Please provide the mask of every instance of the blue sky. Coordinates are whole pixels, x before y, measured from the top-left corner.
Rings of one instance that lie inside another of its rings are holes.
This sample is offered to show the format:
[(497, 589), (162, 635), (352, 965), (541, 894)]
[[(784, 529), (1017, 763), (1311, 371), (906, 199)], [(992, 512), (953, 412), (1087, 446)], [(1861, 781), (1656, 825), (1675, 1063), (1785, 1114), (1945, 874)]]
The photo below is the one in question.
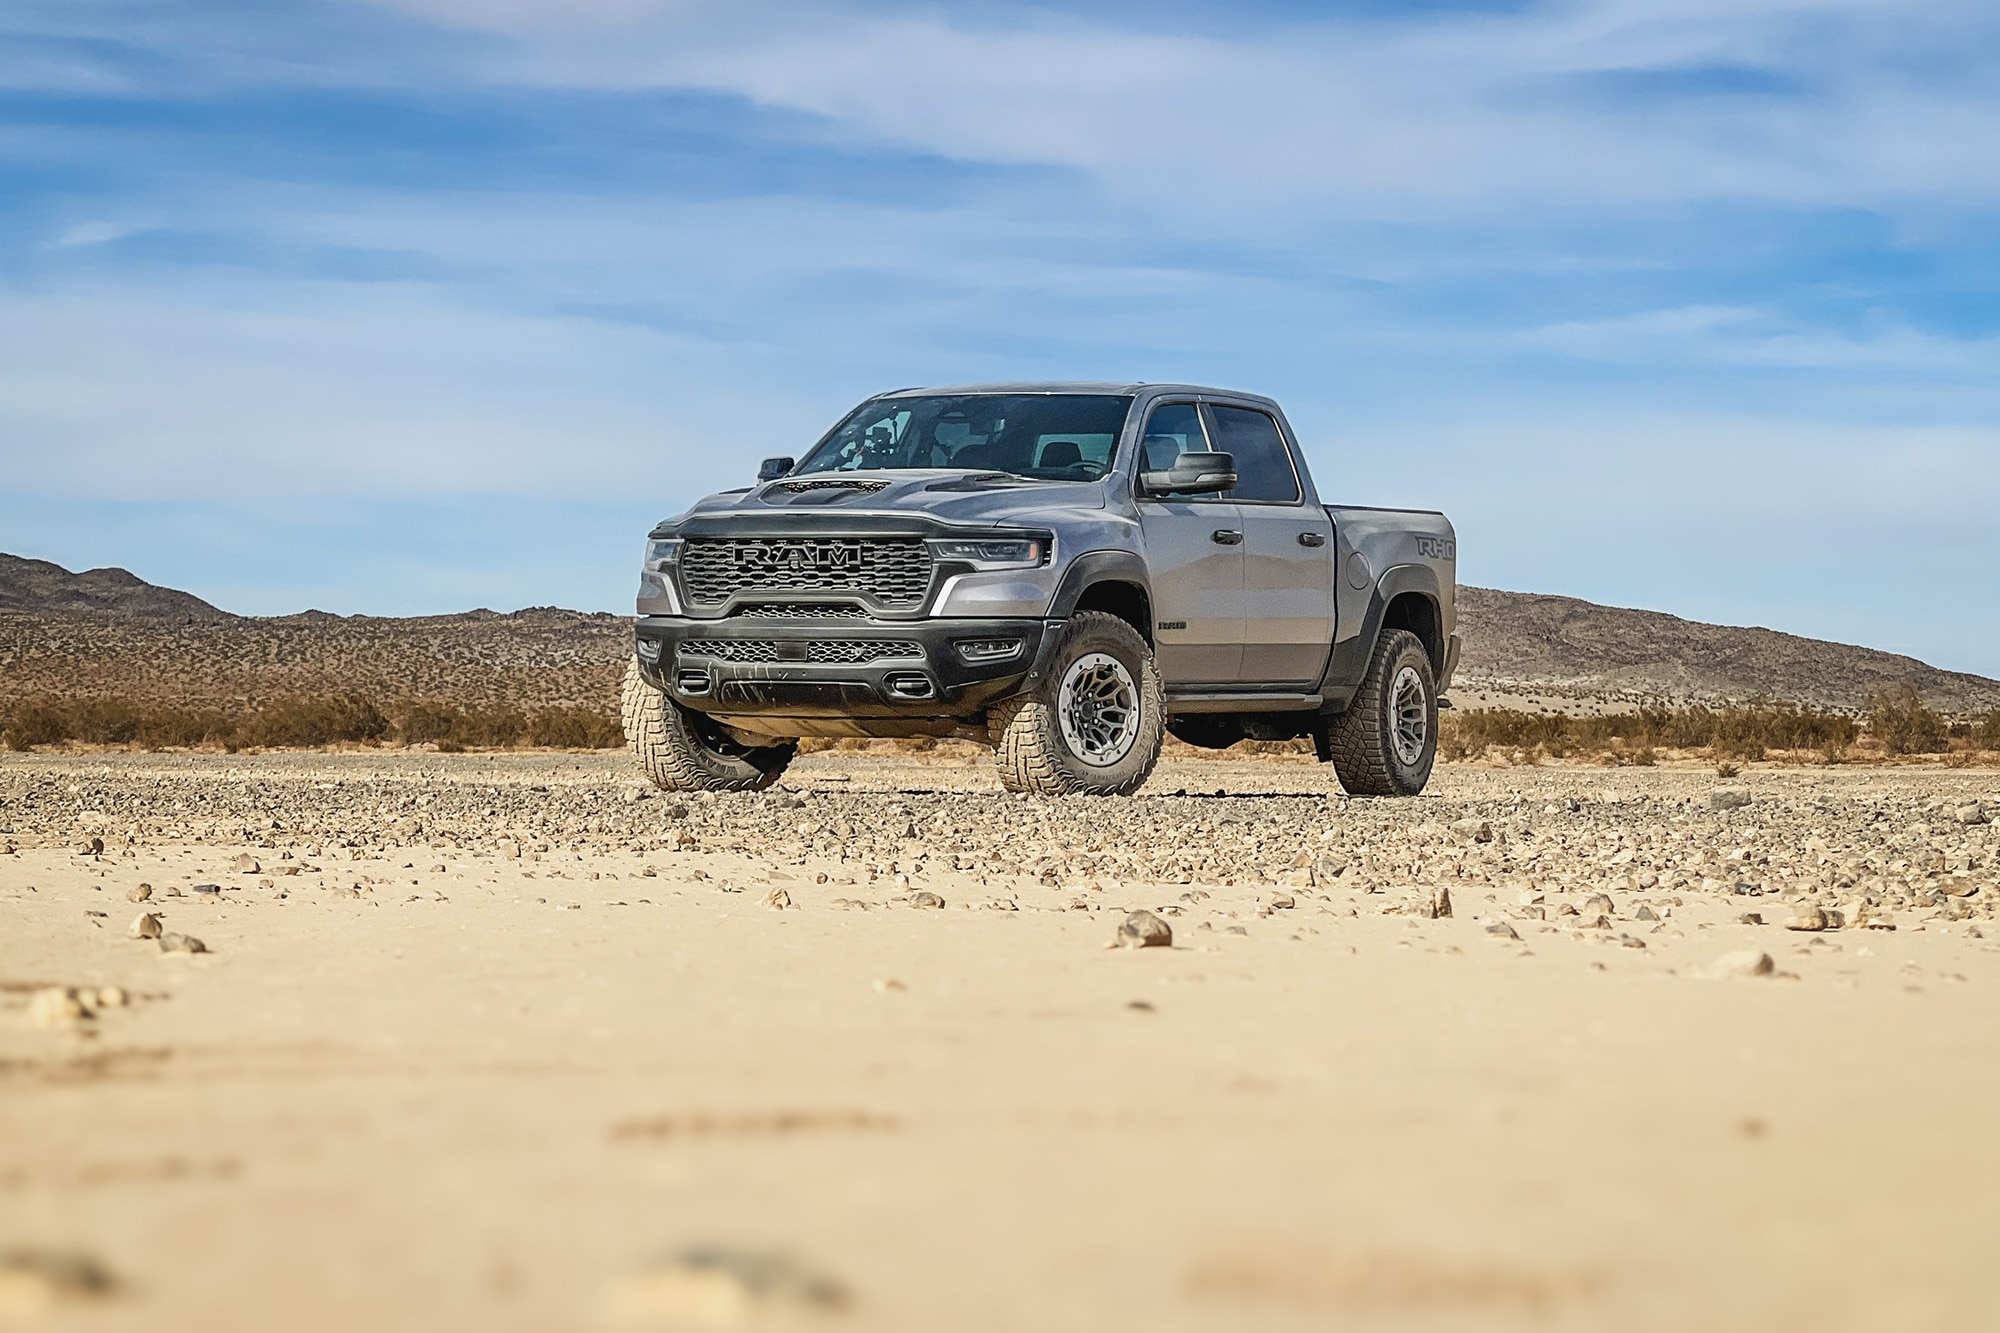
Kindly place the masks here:
[(1330, 499), (1444, 507), (1460, 528), (1463, 579), (1859, 642), (2000, 676), (2000, 11), (1989, 3), (1775, 0), (1504, 2), (939, 4), (674, 0), (296, 0), (14, 0), (0, 9), (0, 549), (84, 567), (118, 563), (236, 610), (408, 613), (549, 603), (626, 610), (643, 529), (701, 492), (746, 481), (762, 455), (796, 452), (864, 395), (903, 384), (1025, 378), (1189, 379), (1267, 391), (1288, 405)]

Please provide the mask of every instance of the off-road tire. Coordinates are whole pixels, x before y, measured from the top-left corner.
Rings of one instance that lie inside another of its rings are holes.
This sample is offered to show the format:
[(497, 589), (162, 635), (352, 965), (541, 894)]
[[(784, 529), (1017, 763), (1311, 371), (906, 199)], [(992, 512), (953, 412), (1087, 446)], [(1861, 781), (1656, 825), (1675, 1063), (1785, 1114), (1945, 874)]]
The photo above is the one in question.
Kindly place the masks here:
[[(989, 731), (995, 747), (998, 773), (1003, 786), (1013, 792), (1052, 796), (1075, 795), (1127, 795), (1137, 790), (1151, 774), (1159, 758), (1165, 734), (1165, 693), (1149, 646), (1139, 632), (1122, 619), (1104, 612), (1076, 612), (1062, 627), (1043, 679), (1028, 692), (995, 706), (989, 713)], [(1062, 686), (1072, 667), (1093, 654), (1115, 658), (1129, 678), (1137, 714), (1129, 747), (1114, 763), (1098, 767), (1082, 760), (1066, 738), (1059, 714)]]
[(702, 725), (699, 719), (679, 706), (643, 677), (635, 660), (628, 664), (621, 695), (622, 726), (628, 746), (655, 787), (670, 791), (757, 791), (775, 783), (797, 751), (794, 742), (762, 747), (745, 747)]
[[(1331, 759), (1342, 787), (1350, 794), (1374, 796), (1414, 796), (1423, 790), (1434, 766), (1437, 748), (1437, 693), (1432, 664), (1419, 638), (1405, 630), (1389, 630), (1381, 634), (1360, 688), (1346, 711), (1330, 724)], [(1415, 760), (1400, 752), (1396, 741), (1397, 713), (1396, 684), (1406, 671), (1412, 671), (1421, 689), (1423, 738)]]

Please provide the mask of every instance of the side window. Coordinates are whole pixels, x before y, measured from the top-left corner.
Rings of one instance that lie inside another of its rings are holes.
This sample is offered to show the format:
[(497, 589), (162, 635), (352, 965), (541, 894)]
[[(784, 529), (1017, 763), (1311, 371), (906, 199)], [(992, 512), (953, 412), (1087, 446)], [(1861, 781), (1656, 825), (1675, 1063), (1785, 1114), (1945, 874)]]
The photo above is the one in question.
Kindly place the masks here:
[(1264, 412), (1234, 407), (1210, 405), (1215, 429), (1215, 449), (1233, 454), (1240, 483), (1225, 498), (1236, 501), (1296, 503), (1301, 499), (1300, 485), (1287, 450), (1274, 419)]
[(1198, 409), (1195, 404), (1167, 404), (1155, 409), (1148, 420), (1142, 446), (1141, 470), (1160, 471), (1170, 469), (1178, 455), (1184, 452), (1206, 452), (1209, 448)]

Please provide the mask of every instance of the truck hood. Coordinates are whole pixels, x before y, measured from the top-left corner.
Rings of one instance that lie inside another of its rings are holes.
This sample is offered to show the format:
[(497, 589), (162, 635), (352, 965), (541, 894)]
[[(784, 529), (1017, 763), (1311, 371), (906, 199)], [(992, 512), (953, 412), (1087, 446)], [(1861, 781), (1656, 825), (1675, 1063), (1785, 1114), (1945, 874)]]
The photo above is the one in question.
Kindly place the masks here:
[(1102, 510), (1106, 503), (1106, 482), (1062, 482), (1033, 480), (1000, 473), (958, 470), (899, 470), (807, 475), (781, 479), (741, 491), (724, 492), (707, 497), (662, 527), (697, 519), (726, 518), (743, 523), (762, 515), (790, 520), (821, 516), (834, 523), (849, 518), (892, 518), (902, 513), (944, 523), (974, 526), (1020, 524), (1053, 510)]

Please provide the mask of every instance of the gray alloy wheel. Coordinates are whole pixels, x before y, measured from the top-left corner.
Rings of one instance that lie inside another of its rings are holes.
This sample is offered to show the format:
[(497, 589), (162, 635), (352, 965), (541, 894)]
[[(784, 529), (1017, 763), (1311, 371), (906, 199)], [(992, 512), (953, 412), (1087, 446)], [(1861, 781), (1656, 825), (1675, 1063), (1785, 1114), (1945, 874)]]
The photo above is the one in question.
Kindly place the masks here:
[(989, 723), (1000, 781), (1009, 791), (1047, 795), (1126, 795), (1140, 788), (1156, 766), (1165, 736), (1165, 696), (1149, 644), (1131, 624), (1104, 612), (1087, 611), (1074, 614), (1061, 628), (1043, 681), (989, 710)]

